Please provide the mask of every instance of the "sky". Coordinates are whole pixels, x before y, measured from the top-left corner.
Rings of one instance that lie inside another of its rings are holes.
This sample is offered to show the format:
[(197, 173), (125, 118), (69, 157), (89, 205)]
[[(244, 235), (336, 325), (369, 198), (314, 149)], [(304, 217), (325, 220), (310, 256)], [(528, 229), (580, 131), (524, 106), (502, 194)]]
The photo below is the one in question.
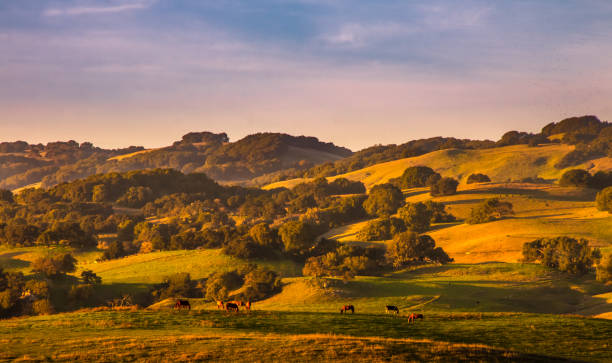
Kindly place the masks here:
[(190, 131), (227, 132), (232, 142), (251, 133), (268, 131), (311, 136), (356, 150), (376, 144), (402, 143), (413, 139), (437, 136), (497, 140), (507, 130), (538, 132), (545, 124), (568, 117), (591, 114), (608, 121), (612, 114), (612, 1), (576, 0), (499, 0), (355, 1), (335, 0), (0, 0), (0, 141), (23, 140), (34, 143), (61, 140), (91, 141), (101, 147), (125, 147), (131, 145), (154, 147), (168, 145)]

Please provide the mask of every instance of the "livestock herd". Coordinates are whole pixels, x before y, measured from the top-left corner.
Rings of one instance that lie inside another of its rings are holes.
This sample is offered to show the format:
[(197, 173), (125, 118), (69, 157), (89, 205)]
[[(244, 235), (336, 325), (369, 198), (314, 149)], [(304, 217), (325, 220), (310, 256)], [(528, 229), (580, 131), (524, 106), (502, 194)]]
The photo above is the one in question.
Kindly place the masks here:
[[(241, 305), (247, 311), (251, 311), (251, 301), (243, 302), (245, 301), (234, 301), (226, 302), (220, 300), (216, 301), (217, 305), (217, 309), (224, 310), (228, 312), (239, 312)], [(188, 300), (177, 300), (174, 306), (174, 308), (179, 310), (185, 308), (189, 310), (192, 308)], [(392, 305), (385, 305), (385, 311), (388, 315), (390, 313), (394, 314), (399, 315), (399, 307)], [(355, 313), (355, 309), (353, 305), (344, 305), (340, 310), (341, 315), (350, 311), (352, 315)], [(408, 316), (408, 322), (411, 323), (418, 319), (422, 319), (424, 318), (423, 314), (410, 313)]]

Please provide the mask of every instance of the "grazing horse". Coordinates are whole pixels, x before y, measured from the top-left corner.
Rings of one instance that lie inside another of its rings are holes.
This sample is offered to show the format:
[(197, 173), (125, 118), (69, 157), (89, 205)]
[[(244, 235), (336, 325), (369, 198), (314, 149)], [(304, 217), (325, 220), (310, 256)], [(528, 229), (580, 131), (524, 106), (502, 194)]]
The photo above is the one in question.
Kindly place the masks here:
[(191, 306), (188, 300), (177, 300), (176, 305), (175, 303), (174, 308), (179, 309), (179, 310), (183, 308), (188, 308), (186, 309), (190, 310)]
[(408, 317), (408, 321), (409, 323), (413, 322), (417, 319), (419, 319), (423, 320), (423, 314), (419, 314), (411, 313)]
[(387, 305), (386, 306), (386, 313), (390, 313), (392, 312), (396, 314), (396, 315), (399, 314), (399, 310), (397, 306)]
[(352, 305), (345, 305), (341, 308), (340, 313), (342, 314), (349, 311), (350, 310), (353, 315), (354, 313), (354, 306)]
[(215, 302), (217, 303), (217, 308), (223, 310), (225, 309), (225, 305), (223, 301), (219, 300)]
[(239, 312), (239, 308), (237, 304), (230, 302), (229, 302), (225, 304), (225, 307), (228, 312), (231, 311)]
[(245, 303), (242, 301), (231, 301), (230, 303), (236, 304), (238, 306), (245, 306)]

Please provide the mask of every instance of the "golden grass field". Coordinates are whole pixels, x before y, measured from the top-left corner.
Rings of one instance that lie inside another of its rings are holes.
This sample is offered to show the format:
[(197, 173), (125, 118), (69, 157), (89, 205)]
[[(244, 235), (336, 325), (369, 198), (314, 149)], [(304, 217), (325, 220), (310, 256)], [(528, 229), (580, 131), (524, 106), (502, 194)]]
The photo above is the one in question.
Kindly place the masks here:
[[(401, 159), (374, 165), (358, 170), (328, 178), (330, 181), (340, 177), (363, 182), (368, 189), (374, 185), (384, 183), (393, 178), (399, 177), (407, 167), (420, 165), (428, 166), (445, 177), (454, 177), (463, 183), (471, 173), (485, 173), (495, 182), (505, 182), (510, 178), (518, 180), (528, 177), (538, 177), (546, 179), (558, 179), (567, 169), (580, 168), (587, 169), (591, 171), (604, 170), (612, 170), (612, 158), (602, 158), (590, 161), (577, 166), (565, 169), (557, 169), (553, 166), (567, 153), (572, 150), (573, 146), (557, 144), (535, 147), (529, 147), (525, 145), (519, 145), (479, 150), (468, 150), (450, 149), (437, 151), (414, 157)], [(290, 188), (301, 182), (308, 180), (299, 178), (274, 183), (264, 186), (264, 190), (282, 187)]]

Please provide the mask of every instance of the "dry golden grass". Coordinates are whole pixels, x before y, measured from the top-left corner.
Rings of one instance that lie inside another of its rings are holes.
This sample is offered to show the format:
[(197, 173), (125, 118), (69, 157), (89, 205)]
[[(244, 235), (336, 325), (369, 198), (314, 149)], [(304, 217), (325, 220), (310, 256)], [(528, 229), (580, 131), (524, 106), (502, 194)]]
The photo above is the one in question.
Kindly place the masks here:
[[(465, 150), (451, 149), (437, 151), (415, 157), (401, 159), (378, 164), (344, 174), (328, 178), (330, 181), (341, 177), (353, 180), (362, 181), (368, 189), (374, 185), (387, 182), (389, 179), (399, 177), (405, 169), (411, 166), (424, 165), (432, 168), (444, 176), (453, 177), (464, 182), (471, 173), (479, 172), (489, 175), (493, 181), (500, 182), (510, 179), (517, 180), (528, 177), (539, 177), (547, 179), (557, 179), (568, 169), (557, 169), (553, 166), (567, 153), (572, 150), (573, 146), (558, 144), (535, 147), (529, 147), (525, 145), (519, 145), (480, 150)], [(602, 158), (590, 161), (570, 168), (585, 168), (591, 171), (612, 169), (612, 158)], [(264, 186), (264, 190), (280, 187), (286, 187), (290, 188), (301, 182), (309, 180), (300, 178), (279, 182)]]

